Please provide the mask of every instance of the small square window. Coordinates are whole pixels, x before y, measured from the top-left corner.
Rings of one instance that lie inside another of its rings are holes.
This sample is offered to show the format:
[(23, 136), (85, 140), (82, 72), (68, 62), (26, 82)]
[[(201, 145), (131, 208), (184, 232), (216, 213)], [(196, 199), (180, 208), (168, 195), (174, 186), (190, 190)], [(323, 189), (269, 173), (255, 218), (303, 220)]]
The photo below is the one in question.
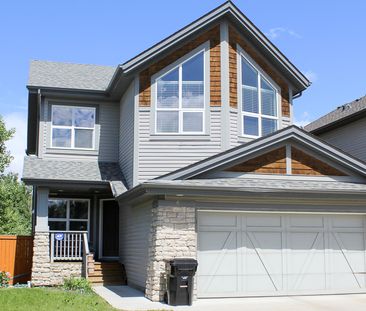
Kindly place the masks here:
[(162, 133), (177, 133), (179, 129), (179, 112), (177, 111), (158, 111), (157, 114), (157, 132)]
[(77, 200), (75, 201), (70, 201), (70, 218), (73, 219), (88, 219), (88, 201), (83, 201)]
[(262, 135), (264, 136), (274, 132), (277, 130), (277, 120), (274, 119), (262, 118)]
[(244, 134), (247, 135), (253, 136), (257, 136), (259, 135), (258, 122), (258, 118), (254, 117), (246, 116), (245, 115), (243, 119), (244, 129)]
[(183, 132), (203, 132), (203, 112), (183, 112)]
[(75, 129), (75, 147), (78, 148), (85, 148), (89, 149), (93, 147), (93, 130), (83, 129)]
[(71, 146), (71, 129), (54, 128), (52, 131), (52, 145), (55, 147), (65, 147), (70, 148)]
[(67, 211), (66, 213), (67, 205), (67, 201), (63, 200), (49, 200), (48, 203), (48, 214), (49, 218), (66, 218), (67, 216)]

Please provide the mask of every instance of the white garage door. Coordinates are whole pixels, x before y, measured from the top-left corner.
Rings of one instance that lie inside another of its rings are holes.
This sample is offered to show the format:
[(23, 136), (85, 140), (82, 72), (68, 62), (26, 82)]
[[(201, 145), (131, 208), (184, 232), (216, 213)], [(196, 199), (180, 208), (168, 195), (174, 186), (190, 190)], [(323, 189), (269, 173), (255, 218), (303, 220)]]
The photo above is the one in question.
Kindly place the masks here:
[(306, 294), (319, 293), (356, 292), (365, 291), (366, 283), (365, 216), (357, 215), (319, 215), (297, 214), (260, 214), (221, 212), (199, 212), (198, 219), (198, 255), (199, 267), (197, 273), (198, 297), (230, 297), (241, 296)]

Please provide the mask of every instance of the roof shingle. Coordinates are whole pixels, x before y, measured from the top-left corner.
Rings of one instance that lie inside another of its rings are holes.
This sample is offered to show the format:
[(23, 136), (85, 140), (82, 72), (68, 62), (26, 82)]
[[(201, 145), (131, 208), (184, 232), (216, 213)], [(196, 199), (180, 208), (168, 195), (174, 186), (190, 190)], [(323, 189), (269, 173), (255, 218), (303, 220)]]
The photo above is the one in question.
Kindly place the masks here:
[(345, 119), (353, 116), (366, 110), (366, 95), (354, 101), (341, 106), (327, 114), (305, 126), (304, 128), (306, 131), (313, 132), (332, 125)]
[(28, 87), (47, 87), (54, 88), (86, 90), (105, 91), (107, 88), (113, 76), (116, 69), (115, 67), (83, 64), (77, 64), (57, 62), (33, 60), (30, 64), (30, 70), (28, 82)]

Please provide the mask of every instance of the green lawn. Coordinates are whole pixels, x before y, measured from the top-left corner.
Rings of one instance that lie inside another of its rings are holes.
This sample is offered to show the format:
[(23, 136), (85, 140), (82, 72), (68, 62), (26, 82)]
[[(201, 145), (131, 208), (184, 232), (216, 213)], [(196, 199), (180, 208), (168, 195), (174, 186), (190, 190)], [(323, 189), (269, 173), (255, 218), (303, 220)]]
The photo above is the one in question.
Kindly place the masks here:
[(67, 292), (60, 289), (48, 288), (9, 288), (7, 289), (0, 289), (0, 310), (9, 311), (35, 310), (39, 311), (68, 310), (74, 310), (79, 311), (88, 310), (102, 310), (100, 311), (109, 310), (116, 310), (104, 301), (104, 300), (94, 293), (90, 294), (83, 294), (76, 292)]

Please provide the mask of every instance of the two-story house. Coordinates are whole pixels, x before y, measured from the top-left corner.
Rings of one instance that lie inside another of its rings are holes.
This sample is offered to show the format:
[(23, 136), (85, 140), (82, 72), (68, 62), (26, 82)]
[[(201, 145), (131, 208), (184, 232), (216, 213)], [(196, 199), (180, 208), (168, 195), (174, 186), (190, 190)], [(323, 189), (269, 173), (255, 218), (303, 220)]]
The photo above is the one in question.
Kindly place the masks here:
[(155, 301), (162, 300), (165, 292), (165, 261), (177, 257), (192, 257), (198, 260), (195, 294), (198, 298), (358, 292), (366, 289), (365, 271), (366, 233), (366, 164), (335, 148), (293, 125), (293, 102), (310, 84), (307, 79), (230, 0), (130, 60), (114, 68), (99, 66), (33, 61), (30, 66), (28, 144), (23, 180), (34, 188), (34, 247), (32, 280), (35, 285), (57, 284), (68, 275), (86, 275), (92, 279), (97, 269), (114, 260), (123, 264), (128, 285), (144, 290), (147, 297)]

